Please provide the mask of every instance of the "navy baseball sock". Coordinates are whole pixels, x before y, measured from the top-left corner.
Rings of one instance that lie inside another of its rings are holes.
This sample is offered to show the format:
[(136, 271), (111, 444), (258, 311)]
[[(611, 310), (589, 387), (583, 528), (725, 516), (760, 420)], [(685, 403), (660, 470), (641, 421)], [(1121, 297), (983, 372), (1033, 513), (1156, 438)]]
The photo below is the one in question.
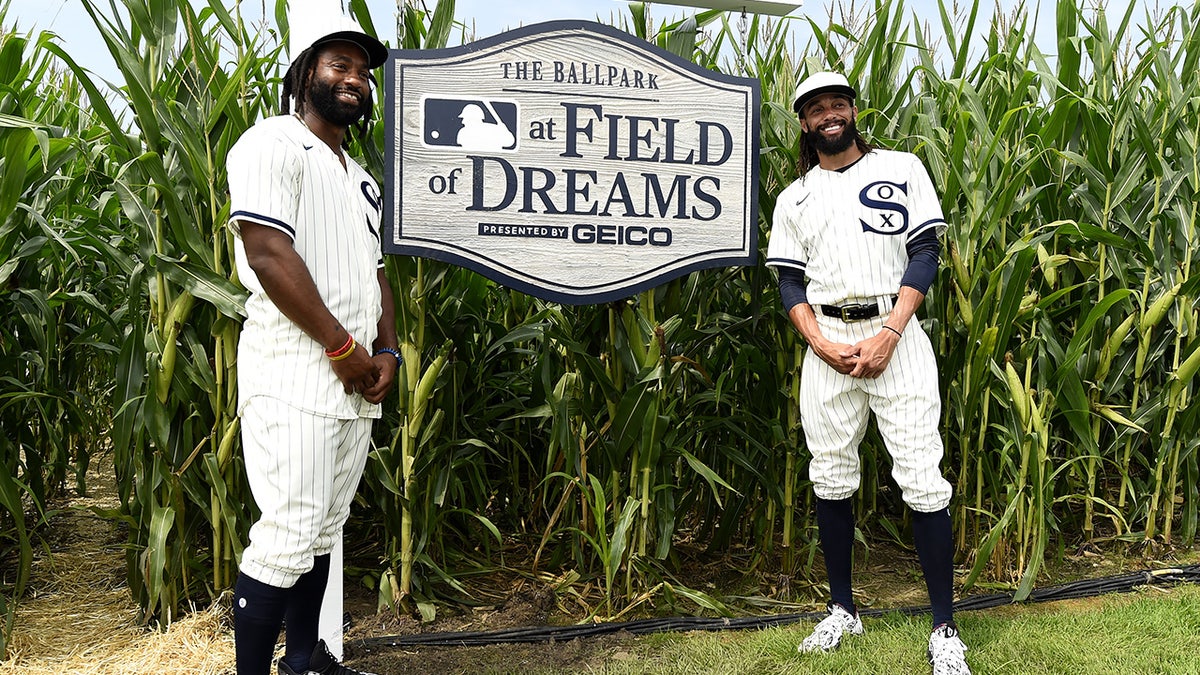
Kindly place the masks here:
[(831, 595), (831, 601), (840, 605), (853, 615), (857, 613), (852, 591), (852, 549), (854, 538), (854, 518), (851, 498), (840, 500), (825, 500), (818, 497), (816, 511), (819, 536), (823, 553)]
[(288, 589), (265, 584), (240, 572), (235, 585), (233, 609), (237, 675), (269, 675), (271, 663), (284, 615)]
[(913, 534), (930, 599), (934, 627), (944, 624), (954, 625), (953, 614), (953, 540), (951, 518), (947, 507), (938, 511), (927, 513), (913, 511)]
[(310, 658), (319, 638), (319, 625), (321, 608), (330, 570), (330, 554), (314, 557), (313, 569), (301, 576), (288, 595), (285, 617), (286, 645), (283, 659), (294, 672), (301, 673), (308, 669)]

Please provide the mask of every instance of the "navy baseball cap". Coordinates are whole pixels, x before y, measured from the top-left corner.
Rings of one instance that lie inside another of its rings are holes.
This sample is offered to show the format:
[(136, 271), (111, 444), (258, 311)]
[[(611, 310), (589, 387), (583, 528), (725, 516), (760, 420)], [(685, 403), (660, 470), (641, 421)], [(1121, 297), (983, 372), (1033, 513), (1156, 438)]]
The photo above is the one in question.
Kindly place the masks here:
[(819, 95), (829, 93), (835, 93), (845, 95), (853, 102), (856, 97), (856, 90), (852, 88), (844, 75), (832, 72), (817, 72), (798, 82), (793, 99), (793, 111), (799, 114), (807, 102)]

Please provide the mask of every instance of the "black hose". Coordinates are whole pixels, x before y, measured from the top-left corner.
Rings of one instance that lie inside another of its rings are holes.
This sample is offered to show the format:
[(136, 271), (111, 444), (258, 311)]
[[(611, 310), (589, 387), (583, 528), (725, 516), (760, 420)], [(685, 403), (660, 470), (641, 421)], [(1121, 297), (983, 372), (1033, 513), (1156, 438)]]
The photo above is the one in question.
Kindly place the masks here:
[[(804, 621), (818, 621), (826, 616), (825, 611), (733, 618), (681, 617), (658, 618), (609, 623), (511, 628), (491, 631), (450, 632), (371, 637), (352, 641), (356, 645), (365, 648), (424, 646), (469, 646), (566, 641), (621, 632), (637, 635), (671, 631), (704, 631), (758, 629)], [(1165, 586), (1200, 582), (1200, 564), (1182, 567), (1142, 571), (1095, 579), (1086, 579), (1033, 590), (1025, 603), (1092, 597), (1115, 592), (1128, 592), (1145, 585)], [(1013, 604), (1013, 593), (995, 593), (967, 597), (954, 603), (955, 611), (972, 611)], [(869, 609), (859, 611), (862, 616), (879, 616), (891, 613), (917, 615), (930, 613), (929, 605), (895, 609)]]

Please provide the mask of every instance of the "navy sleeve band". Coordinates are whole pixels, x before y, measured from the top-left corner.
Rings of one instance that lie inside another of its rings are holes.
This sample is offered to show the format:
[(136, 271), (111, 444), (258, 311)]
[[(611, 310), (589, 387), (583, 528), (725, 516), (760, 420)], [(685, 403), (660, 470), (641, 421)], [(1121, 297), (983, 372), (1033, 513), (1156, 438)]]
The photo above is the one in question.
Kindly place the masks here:
[(920, 291), (923, 295), (927, 293), (935, 278), (939, 266), (940, 244), (935, 230), (931, 228), (921, 233), (914, 239), (909, 241), (906, 246), (909, 259), (909, 264), (901, 280), (901, 286), (908, 286)]
[(778, 271), (780, 292), (784, 309), (789, 312), (795, 305), (808, 302), (806, 292), (806, 280), (803, 272), (789, 267), (779, 267)]

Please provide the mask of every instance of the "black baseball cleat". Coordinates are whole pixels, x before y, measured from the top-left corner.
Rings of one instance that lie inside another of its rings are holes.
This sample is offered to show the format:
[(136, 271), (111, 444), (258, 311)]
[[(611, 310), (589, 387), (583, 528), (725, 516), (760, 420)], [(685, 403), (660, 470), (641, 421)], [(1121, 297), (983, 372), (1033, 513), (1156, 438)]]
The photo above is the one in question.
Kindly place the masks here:
[(339, 663), (329, 650), (324, 640), (319, 640), (314, 650), (308, 668), (302, 672), (295, 671), (282, 660), (278, 663), (278, 675), (375, 675), (375, 674), (350, 668)]

